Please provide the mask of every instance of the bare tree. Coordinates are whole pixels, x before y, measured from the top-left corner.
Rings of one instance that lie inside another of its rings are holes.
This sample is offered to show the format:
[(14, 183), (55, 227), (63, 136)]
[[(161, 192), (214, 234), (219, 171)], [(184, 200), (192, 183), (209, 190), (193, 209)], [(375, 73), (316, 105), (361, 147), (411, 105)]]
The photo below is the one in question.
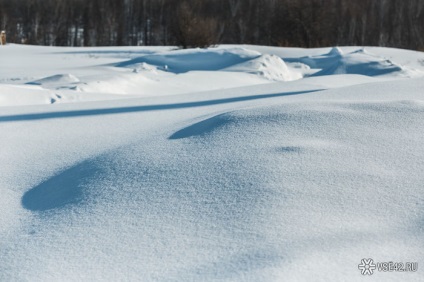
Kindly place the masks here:
[(222, 43), (242, 43), (268, 45), (311, 47), (337, 45), (375, 45), (417, 49), (424, 49), (424, 0), (418, 0), (267, 0), (84, 0), (0, 0), (0, 28), (6, 30), (10, 42), (34, 44), (86, 46), (101, 45), (157, 45), (206, 46)]
[(215, 19), (204, 17), (194, 12), (193, 7), (194, 2), (190, 3), (184, 0), (179, 6), (177, 12), (177, 18), (174, 32), (178, 43), (180, 45), (184, 48), (193, 47), (207, 47), (215, 43), (216, 43), (216, 39), (217, 23)]

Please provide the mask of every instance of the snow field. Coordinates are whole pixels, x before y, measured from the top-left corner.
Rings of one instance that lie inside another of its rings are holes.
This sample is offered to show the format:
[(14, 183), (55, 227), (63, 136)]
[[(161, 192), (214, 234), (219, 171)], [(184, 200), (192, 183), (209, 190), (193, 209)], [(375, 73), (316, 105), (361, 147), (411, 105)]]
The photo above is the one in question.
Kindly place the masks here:
[[(424, 161), (423, 130), (424, 107), (421, 53), (395, 49), (342, 47), (306, 50), (250, 46), (223, 46), (214, 49), (174, 51), (164, 48), (105, 48), (87, 49), (5, 46), (9, 59), (26, 54), (12, 72), (1, 73), (0, 98), (0, 170), (0, 214), (0, 281), (154, 280), (165, 281), (361, 281), (422, 281), (423, 273), (376, 273), (371, 277), (363, 277), (358, 269), (361, 259), (370, 257), (377, 261), (421, 261), (423, 250), (421, 243), (424, 199), (422, 193)], [(40, 56), (49, 61), (38, 72), (33, 69)]]

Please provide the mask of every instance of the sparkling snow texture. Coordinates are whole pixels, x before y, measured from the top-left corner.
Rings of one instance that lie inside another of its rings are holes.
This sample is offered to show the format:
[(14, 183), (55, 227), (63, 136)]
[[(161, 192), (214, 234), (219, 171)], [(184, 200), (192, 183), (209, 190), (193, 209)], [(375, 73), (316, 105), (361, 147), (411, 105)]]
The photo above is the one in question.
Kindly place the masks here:
[(312, 49), (279, 48), (258, 46), (224, 46), (209, 49), (177, 50), (163, 47), (141, 48), (61, 48), (8, 45), (0, 48), (3, 60), (0, 76), (0, 281), (217, 281), (424, 281), (424, 273), (376, 273), (371, 277), (363, 277), (357, 267), (363, 258), (372, 258), (376, 261), (423, 262), (424, 189), (424, 53), (396, 49), (347, 47)]

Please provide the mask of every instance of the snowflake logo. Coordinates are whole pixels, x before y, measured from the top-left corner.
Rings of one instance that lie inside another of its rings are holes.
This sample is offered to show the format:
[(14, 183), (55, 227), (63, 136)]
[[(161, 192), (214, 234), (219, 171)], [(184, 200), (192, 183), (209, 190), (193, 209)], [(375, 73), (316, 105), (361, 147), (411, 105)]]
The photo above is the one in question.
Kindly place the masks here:
[(376, 265), (374, 264), (373, 259), (362, 259), (361, 262), (362, 263), (358, 265), (358, 269), (361, 270), (362, 275), (373, 275), (373, 271), (376, 269)]

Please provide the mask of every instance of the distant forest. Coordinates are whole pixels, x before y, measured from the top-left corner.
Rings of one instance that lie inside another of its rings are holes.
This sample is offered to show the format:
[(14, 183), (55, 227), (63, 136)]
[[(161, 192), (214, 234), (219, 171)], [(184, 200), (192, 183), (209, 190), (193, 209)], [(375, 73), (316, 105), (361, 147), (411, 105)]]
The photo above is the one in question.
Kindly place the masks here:
[(367, 45), (386, 46), (424, 50), (424, 0), (0, 0), (0, 14), (1, 26), (7, 33), (8, 42), (44, 45), (67, 46), (152, 45), (177, 45), (183, 47), (203, 47), (216, 44), (254, 44), (280, 46), (318, 47), (320, 46)]

